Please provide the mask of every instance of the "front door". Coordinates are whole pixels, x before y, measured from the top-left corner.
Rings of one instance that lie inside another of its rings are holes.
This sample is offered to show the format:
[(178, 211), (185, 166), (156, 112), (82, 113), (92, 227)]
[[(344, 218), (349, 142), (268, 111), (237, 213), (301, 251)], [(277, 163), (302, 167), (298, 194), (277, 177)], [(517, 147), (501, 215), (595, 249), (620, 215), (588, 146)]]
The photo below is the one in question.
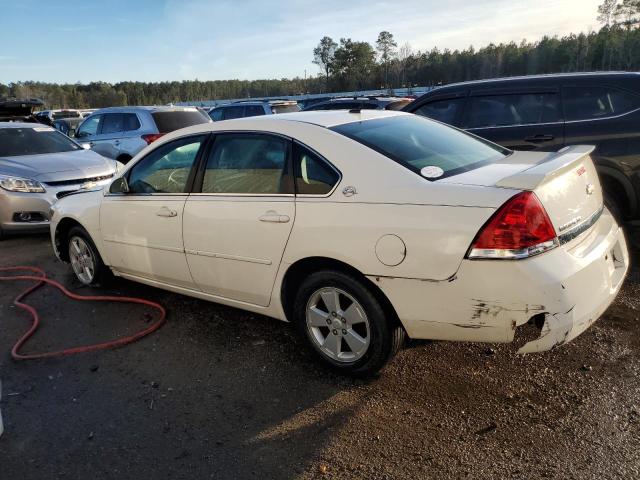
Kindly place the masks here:
[(290, 141), (274, 135), (246, 133), (223, 133), (216, 136), (196, 183), (195, 191), (186, 202), (183, 226), (185, 250), (189, 267), (194, 280), (203, 291), (220, 297), (262, 306), (268, 306), (277, 271), (295, 219), (295, 206), (293, 184), (289, 159)]
[(173, 285), (194, 288), (185, 257), (182, 232), (184, 207), (191, 186), (196, 160), (207, 135), (198, 135), (178, 139), (161, 146), (136, 163), (128, 173), (129, 194), (106, 194), (101, 207), (100, 220), (103, 240), (108, 261), (113, 268), (119, 271)]

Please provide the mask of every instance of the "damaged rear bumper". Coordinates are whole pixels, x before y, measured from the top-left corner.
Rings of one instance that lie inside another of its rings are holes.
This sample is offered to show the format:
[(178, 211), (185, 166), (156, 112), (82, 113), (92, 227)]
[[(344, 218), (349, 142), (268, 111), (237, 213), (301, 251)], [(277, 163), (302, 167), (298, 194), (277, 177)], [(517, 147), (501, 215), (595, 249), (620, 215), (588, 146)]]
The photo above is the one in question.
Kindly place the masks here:
[(545, 318), (539, 337), (520, 348), (519, 353), (528, 353), (549, 350), (578, 336), (597, 320), (613, 301), (622, 285), (629, 263), (627, 247), (623, 232), (606, 209), (594, 226), (579, 237), (553, 250), (529, 259), (513, 261), (488, 260), (482, 261), (464, 260), (455, 276), (446, 282), (382, 277), (369, 277), (389, 298), (410, 338), (494, 342), (512, 342), (517, 329), (535, 318)]

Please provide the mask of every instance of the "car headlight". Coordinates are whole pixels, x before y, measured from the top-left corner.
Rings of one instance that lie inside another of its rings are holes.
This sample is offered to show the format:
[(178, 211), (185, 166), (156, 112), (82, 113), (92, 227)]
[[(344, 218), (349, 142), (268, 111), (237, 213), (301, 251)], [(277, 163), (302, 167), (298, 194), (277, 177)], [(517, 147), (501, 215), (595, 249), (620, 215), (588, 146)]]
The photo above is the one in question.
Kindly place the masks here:
[(35, 180), (10, 176), (0, 175), (0, 187), (8, 191), (28, 193), (44, 193), (46, 190), (40, 183)]

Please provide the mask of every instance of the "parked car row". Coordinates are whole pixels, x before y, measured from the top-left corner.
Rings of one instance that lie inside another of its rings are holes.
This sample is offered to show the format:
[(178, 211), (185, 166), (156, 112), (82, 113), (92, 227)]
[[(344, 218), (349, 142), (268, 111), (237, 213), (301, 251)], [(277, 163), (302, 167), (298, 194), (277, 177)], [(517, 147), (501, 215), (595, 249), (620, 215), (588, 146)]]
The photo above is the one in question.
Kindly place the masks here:
[(637, 192), (640, 95), (637, 73), (542, 76), (458, 84), (440, 88), (413, 102), (389, 97), (337, 99), (317, 103), (302, 113), (296, 102), (256, 100), (231, 103), (206, 112), (190, 107), (122, 107), (97, 110), (81, 122), (72, 141), (51, 127), (25, 123), (0, 123), (0, 211), (3, 229), (49, 226), (56, 256), (70, 265), (80, 283), (97, 286), (111, 274), (192, 296), (229, 305), (294, 323), (317, 357), (340, 372), (366, 376), (382, 368), (407, 338), (517, 343), (521, 354), (549, 350), (578, 337), (606, 310), (621, 287), (630, 263), (625, 238), (615, 216), (632, 220), (634, 210), (620, 207), (621, 192)]

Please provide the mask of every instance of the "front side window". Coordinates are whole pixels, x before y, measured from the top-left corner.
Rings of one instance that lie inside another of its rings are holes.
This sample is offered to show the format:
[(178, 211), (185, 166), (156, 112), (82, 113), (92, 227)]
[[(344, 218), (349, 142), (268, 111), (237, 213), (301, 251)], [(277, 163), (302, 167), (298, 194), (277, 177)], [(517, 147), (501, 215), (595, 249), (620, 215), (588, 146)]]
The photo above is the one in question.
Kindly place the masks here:
[(451, 99), (437, 100), (423, 105), (412, 113), (423, 116), (451, 125), (455, 125), (459, 114), (464, 106), (464, 99), (460, 98), (456, 99)]
[(42, 126), (36, 124), (32, 127), (20, 128), (8, 128), (0, 129), (0, 157), (49, 154), (56, 153), (76, 151), (82, 148), (60, 132), (50, 127)]
[(130, 193), (157, 193), (161, 194), (168, 193), (186, 193), (189, 175), (196, 159), (199, 150), (206, 136), (201, 134), (200, 136), (188, 137), (170, 142), (159, 147), (135, 165), (131, 170), (128, 181)]
[(600, 87), (587, 86), (583, 87), (563, 87), (563, 101), (567, 120), (584, 120), (595, 119), (614, 115), (618, 115), (640, 107), (640, 96), (624, 91), (609, 87)]
[(244, 134), (222, 134), (217, 137), (207, 161), (202, 188), (202, 193), (245, 194), (274, 194), (287, 193), (286, 170), (286, 164), (288, 143), (284, 139), (268, 135)]
[(105, 114), (104, 116), (101, 134), (109, 134), (118, 133), (124, 131), (124, 118), (123, 114), (114, 113), (112, 114)]
[(296, 188), (296, 193), (304, 195), (325, 195), (331, 191), (340, 178), (338, 172), (318, 156), (305, 147), (295, 143), (294, 150), (294, 168)]
[(482, 128), (500, 126), (520, 125), (549, 123), (561, 121), (560, 107), (557, 93), (528, 93), (524, 94), (497, 95), (472, 97), (468, 99), (466, 118), (464, 123), (466, 128)]
[(96, 135), (98, 130), (99, 122), (100, 124), (101, 115), (96, 115), (90, 117), (83, 122), (78, 130), (77, 135), (78, 138)]
[(454, 175), (503, 159), (512, 152), (504, 148), (461, 131), (416, 115), (403, 115), (349, 123), (330, 128), (384, 155), (418, 174), (426, 167), (437, 167), (443, 171), (439, 178)]

